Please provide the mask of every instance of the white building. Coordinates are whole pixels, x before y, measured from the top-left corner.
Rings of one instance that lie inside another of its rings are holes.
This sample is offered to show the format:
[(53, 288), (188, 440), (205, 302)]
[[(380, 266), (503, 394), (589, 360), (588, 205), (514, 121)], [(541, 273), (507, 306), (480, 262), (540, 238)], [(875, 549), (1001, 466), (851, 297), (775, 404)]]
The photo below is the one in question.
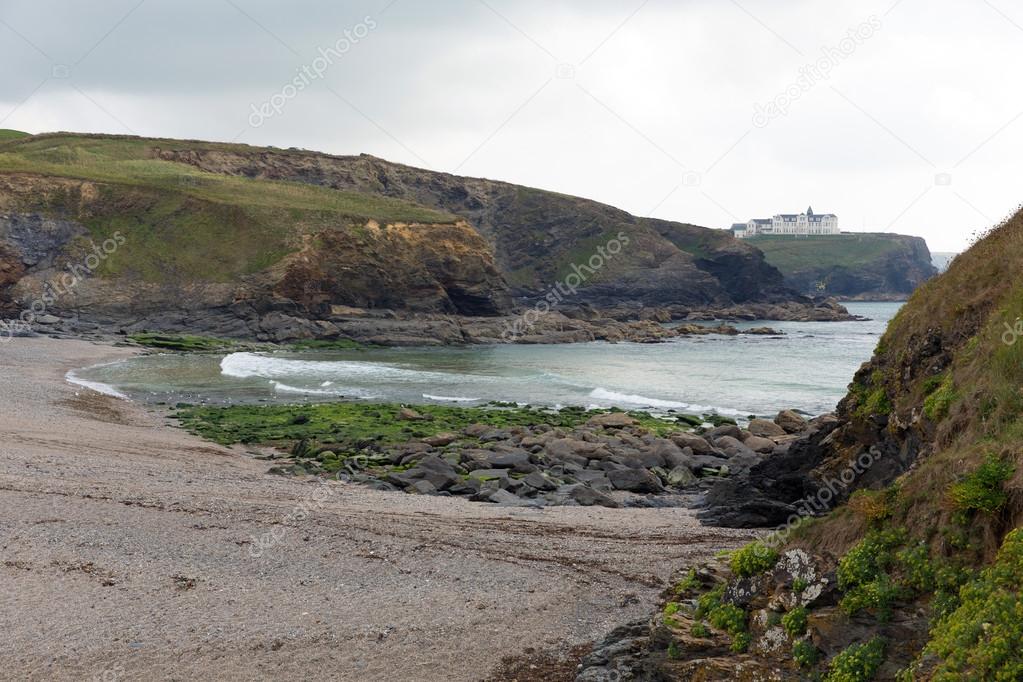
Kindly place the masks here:
[(732, 225), (731, 229), (735, 237), (740, 239), (760, 235), (836, 235), (840, 233), (836, 214), (815, 214), (811, 206), (805, 212), (798, 214), (778, 214), (769, 219), (751, 219), (746, 223), (737, 223)]

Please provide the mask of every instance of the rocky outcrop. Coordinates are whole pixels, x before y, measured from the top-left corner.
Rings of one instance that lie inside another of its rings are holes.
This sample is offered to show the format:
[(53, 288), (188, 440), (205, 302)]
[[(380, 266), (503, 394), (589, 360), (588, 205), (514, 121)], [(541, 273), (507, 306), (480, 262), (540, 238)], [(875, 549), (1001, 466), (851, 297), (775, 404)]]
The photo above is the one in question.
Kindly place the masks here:
[(823, 293), (845, 300), (904, 300), (920, 285), (938, 273), (925, 240), (919, 237), (886, 233), (850, 233), (828, 237), (765, 237), (748, 240), (765, 253), (767, 261), (783, 273), (786, 285), (805, 294)]

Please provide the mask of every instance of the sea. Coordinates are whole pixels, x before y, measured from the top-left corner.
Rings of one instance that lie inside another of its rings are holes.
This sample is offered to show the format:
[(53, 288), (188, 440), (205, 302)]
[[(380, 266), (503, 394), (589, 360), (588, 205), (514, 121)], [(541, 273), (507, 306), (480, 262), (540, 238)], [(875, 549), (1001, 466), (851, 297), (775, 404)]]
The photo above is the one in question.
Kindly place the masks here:
[(737, 328), (768, 326), (781, 333), (773, 336), (746, 335), (685, 337), (654, 344), (592, 342), (577, 344), (364, 349), (338, 352), (237, 352), (225, 354), (152, 354), (69, 372), (68, 380), (87, 388), (138, 401), (173, 404), (297, 403), (346, 400), (419, 404), (474, 406), (496, 401), (546, 407), (577, 406), (744, 417), (773, 415), (783, 409), (795, 409), (812, 416), (831, 411), (845, 394), (854, 372), (870, 357), (888, 323), (902, 304), (887, 302), (856, 302), (845, 304), (852, 313), (869, 319), (844, 322), (788, 322), (758, 321), (738, 323)]

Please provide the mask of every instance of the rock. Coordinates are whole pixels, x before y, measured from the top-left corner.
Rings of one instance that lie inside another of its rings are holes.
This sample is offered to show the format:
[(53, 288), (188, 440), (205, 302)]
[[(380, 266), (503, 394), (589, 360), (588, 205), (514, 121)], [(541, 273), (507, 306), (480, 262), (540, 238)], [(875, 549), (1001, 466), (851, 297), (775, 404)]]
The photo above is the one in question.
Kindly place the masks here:
[[(606, 459), (611, 457), (611, 453), (603, 443), (595, 443), (569, 438), (560, 438), (549, 441), (545, 446), (544, 451), (554, 461), (576, 461), (580, 458), (585, 460), (594, 459)], [(582, 466), (586, 466), (586, 461), (582, 461)]]
[(433, 447), (444, 447), (458, 440), (459, 436), (453, 433), (447, 432), (444, 433), (440, 433), (430, 437), (422, 438), (423, 442)]
[(644, 469), (626, 469), (628, 470), (608, 472), (607, 477), (615, 489), (638, 493), (657, 493), (663, 491), (663, 487), (655, 475)]
[(753, 450), (745, 445), (738, 439), (731, 436), (722, 436), (714, 442), (724, 453), (730, 457), (740, 454), (754, 454)]
[(437, 493), (438, 489), (428, 480), (418, 480), (406, 489), (409, 493), (429, 495)]
[(807, 426), (807, 421), (799, 414), (791, 410), (782, 410), (775, 418), (774, 423), (780, 427), (787, 433), (791, 434), (800, 433), (806, 430)]
[(627, 414), (619, 412), (608, 413), (597, 415), (588, 420), (587, 424), (607, 428), (622, 428), (635, 425), (637, 421)]
[(535, 466), (530, 463), (530, 454), (520, 448), (508, 451), (500, 452), (491, 452), (487, 457), (486, 461), (490, 469), (513, 469), (518, 472), (523, 473), (528, 473), (536, 470)]
[(471, 479), (476, 479), (482, 482), (492, 481), (496, 481), (503, 487), (508, 484), (509, 479), (508, 470), (504, 469), (479, 469), (469, 472), (468, 477)]
[(673, 468), (681, 466), (691, 467), (693, 462), (692, 457), (693, 450), (691, 448), (688, 454), (677, 444), (673, 440), (658, 438), (650, 445), (650, 452), (660, 460), (660, 464), (654, 464), (654, 466), (664, 466), (669, 468)]
[[(725, 436), (731, 437), (737, 439), (741, 439), (741, 431), (739, 427), (733, 424), (723, 424), (712, 429), (703, 435), (705, 438), (716, 444), (718, 439)], [(694, 447), (694, 453), (696, 450)]]
[(765, 454), (772, 453), (778, 445), (773, 440), (757, 436), (751, 436), (742, 443), (748, 448), (758, 453)]
[(581, 506), (600, 506), (612, 508), (616, 508), (621, 507), (619, 503), (613, 499), (587, 486), (580, 484), (572, 487), (569, 493), (569, 497)]
[(398, 420), (409, 421), (420, 421), (429, 420), (431, 417), (422, 414), (408, 407), (402, 407), (399, 411), (397, 417)]
[(684, 432), (675, 432), (670, 435), (671, 440), (681, 448), (690, 448), (695, 455), (711, 455), (715, 453), (715, 448), (704, 438), (695, 434)]
[(463, 433), (467, 436), (474, 438), (478, 438), (491, 431), (492, 427), (488, 425), (476, 423), (478, 424), (471, 424), (463, 429)]
[(748, 430), (755, 436), (768, 438), (780, 436), (784, 436), (786, 432), (783, 428), (774, 422), (763, 419), (754, 419), (749, 423)]
[(677, 466), (669, 471), (664, 478), (666, 484), (671, 487), (678, 488), (686, 487), (697, 483), (698, 479), (687, 466)]
[(556, 484), (546, 476), (538, 471), (535, 471), (525, 476), (522, 480), (525, 484), (537, 490), (544, 491), (552, 491), (557, 488), (557, 484)]

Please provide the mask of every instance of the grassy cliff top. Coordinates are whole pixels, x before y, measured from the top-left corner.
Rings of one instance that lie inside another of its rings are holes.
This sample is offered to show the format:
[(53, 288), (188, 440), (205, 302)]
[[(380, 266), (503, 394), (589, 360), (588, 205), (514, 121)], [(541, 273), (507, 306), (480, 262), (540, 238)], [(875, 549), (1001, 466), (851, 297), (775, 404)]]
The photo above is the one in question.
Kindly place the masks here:
[(764, 252), (770, 263), (784, 272), (790, 272), (811, 267), (831, 267), (835, 266), (852, 267), (874, 262), (885, 255), (904, 248), (905, 236), (886, 233), (858, 233), (854, 234), (794, 236), (782, 235), (762, 235), (744, 240)]
[[(185, 163), (162, 160), (159, 156), (160, 149), (254, 150), (246, 145), (65, 133), (27, 136), (23, 134), (3, 135), (15, 131), (0, 131), (0, 141), (7, 141), (0, 149), (0, 173), (24, 173), (67, 178), (134, 187), (190, 196), (200, 200), (230, 205), (327, 212), (349, 219), (388, 222), (446, 223), (456, 220), (455, 216), (407, 201), (366, 193), (336, 190), (302, 183), (229, 176), (201, 171)], [(262, 149), (265, 154), (289, 154), (284, 150)]]
[(30, 137), (30, 134), (19, 131), (8, 129), (0, 129), (0, 143), (12, 140), (21, 139), (26, 137)]

